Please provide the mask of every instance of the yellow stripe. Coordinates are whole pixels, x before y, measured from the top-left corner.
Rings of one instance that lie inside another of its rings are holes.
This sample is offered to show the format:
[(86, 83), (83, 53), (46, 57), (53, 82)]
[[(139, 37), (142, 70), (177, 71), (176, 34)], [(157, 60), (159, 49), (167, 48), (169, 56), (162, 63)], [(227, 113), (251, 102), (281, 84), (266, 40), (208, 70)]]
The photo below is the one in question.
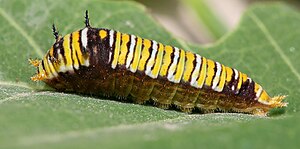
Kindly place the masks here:
[(60, 63), (56, 66), (57, 70), (61, 71), (65, 71), (63, 70), (60, 69), (62, 68), (66, 69), (63, 67), (65, 67), (64, 58), (63, 60), (63, 56), (64, 55), (60, 54), (58, 56), (59, 62)]
[[(85, 61), (82, 54), (79, 42), (79, 31), (75, 31), (77, 32), (73, 32), (72, 35), (72, 43), (73, 53), (73, 57), (72, 55), (74, 62), (74, 66), (79, 65), (80, 62), (80, 64), (84, 64), (84, 60)], [(77, 52), (78, 58), (77, 60), (76, 54)], [(79, 62), (78, 61), (79, 58)]]
[(229, 67), (225, 66), (226, 68), (226, 84), (227, 84), (231, 81), (233, 73), (233, 70)]
[(49, 51), (49, 54), (52, 58), (54, 56), (53, 51), (54, 53), (53, 45)]
[(116, 33), (115, 44), (114, 57), (112, 63), (112, 68), (115, 68), (117, 64), (120, 50), (121, 37), (121, 33), (119, 32)]
[[(55, 71), (59, 69), (59, 61), (58, 60), (52, 64), (53, 68), (54, 70), (55, 68)], [(54, 57), (54, 50), (53, 46), (52, 46), (49, 52), (49, 55), (52, 57)]]
[(151, 46), (151, 41), (147, 39), (144, 39), (143, 46), (144, 44), (144, 47), (142, 51), (142, 56), (139, 63), (138, 68), (138, 70), (143, 71), (144, 71), (145, 67), (145, 64), (149, 57), (150, 56), (149, 49)]
[(37, 75), (42, 75), (40, 76), (46, 75), (45, 72), (45, 71), (42, 67), (42, 65), (39, 65), (38, 68), (39, 74)]
[(181, 49), (180, 50), (180, 59), (178, 64), (177, 69), (174, 80), (175, 82), (179, 82), (182, 76), (184, 70), (185, 62), (185, 51)]
[(218, 86), (218, 90), (221, 91), (223, 90), (225, 84), (226, 76), (226, 69), (224, 65), (222, 65), (222, 71), (219, 84)]
[(202, 66), (200, 70), (200, 72), (197, 83), (199, 87), (202, 87), (205, 81), (206, 76), (207, 72), (207, 59), (203, 57), (202, 58)]
[(107, 31), (105, 30), (100, 30), (99, 33), (100, 39), (105, 39), (103, 38), (107, 37)]
[[(50, 60), (50, 63), (48, 63), (50, 70), (53, 74), (57, 74), (57, 73), (52, 62)], [(47, 62), (48, 62), (48, 61), (47, 60)]]
[(242, 79), (243, 76), (241, 72), (239, 72), (239, 81), (237, 87), (237, 89), (235, 90), (239, 91), (241, 87), (243, 78)]
[(270, 99), (270, 97), (265, 90), (263, 90), (259, 98), (259, 101), (270, 102), (271, 97)]
[(195, 56), (194, 54), (190, 52), (186, 52), (186, 57), (187, 61), (186, 59), (185, 70), (183, 76), (183, 80), (187, 82), (188, 82), (191, 76), (193, 70), (195, 66), (193, 64), (194, 59), (195, 61)]
[[(50, 57), (50, 51), (49, 54), (45, 56), (44, 60), (48, 63), (46, 64), (49, 65), (50, 72), (54, 74), (55, 72), (56, 74), (56, 71), (51, 61), (50, 60), (50, 64), (48, 60)], [(52, 50), (54, 49), (52, 48), (51, 48)], [(44, 61), (44, 63), (45, 63), (45, 62)]]
[(72, 65), (71, 51), (70, 46), (70, 34), (67, 34), (64, 38), (63, 45), (64, 51), (64, 55), (66, 59), (66, 67), (71, 67)]
[(44, 64), (45, 72), (48, 78), (54, 77), (53, 76), (48, 64), (47, 57), (45, 56), (43, 60)]
[(130, 66), (132, 71), (136, 71), (137, 68), (140, 60), (141, 49), (142, 43), (142, 38), (138, 37), (137, 36), (137, 40), (135, 49), (134, 54), (134, 58), (131, 64), (131, 66)]
[(122, 42), (121, 46), (120, 53), (118, 60), (118, 65), (124, 65), (126, 60), (126, 56), (128, 52), (128, 49), (127, 44), (129, 41), (129, 35), (127, 34), (122, 34)]
[(207, 71), (207, 75), (206, 79), (205, 84), (206, 85), (210, 87), (211, 87), (212, 80), (215, 73), (214, 69), (215, 67), (215, 62), (209, 59), (207, 59), (207, 66), (208, 64)]
[(242, 73), (243, 79), (242, 80), (244, 84), (247, 80), (248, 78), (248, 76), (244, 73)]
[(171, 63), (171, 55), (173, 52), (173, 48), (170, 46), (165, 46), (164, 50), (165, 52), (163, 53), (165, 53), (163, 57), (163, 63), (159, 74), (163, 77), (166, 76), (167, 72), (168, 72), (168, 68)]
[(256, 94), (260, 88), (260, 85), (257, 83), (255, 83), (255, 87), (254, 90)]
[(152, 71), (152, 75), (156, 77), (157, 77), (157, 76), (162, 65), (163, 56), (164, 50), (164, 45), (160, 43), (158, 43), (159, 46), (158, 51), (155, 62), (155, 64)]

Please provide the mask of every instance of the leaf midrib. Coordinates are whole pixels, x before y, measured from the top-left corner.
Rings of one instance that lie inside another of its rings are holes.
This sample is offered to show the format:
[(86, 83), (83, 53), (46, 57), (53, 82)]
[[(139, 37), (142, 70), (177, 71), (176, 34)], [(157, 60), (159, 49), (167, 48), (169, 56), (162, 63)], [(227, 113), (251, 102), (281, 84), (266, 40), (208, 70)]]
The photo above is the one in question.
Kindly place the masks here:
[(43, 57), (43, 52), (42, 52), (40, 47), (30, 35), (18, 24), (12, 16), (8, 14), (0, 7), (0, 15), (2, 15), (5, 20), (7, 20), (8, 23), (13, 27), (26, 39), (29, 44), (35, 51), (38, 55), (39, 57)]
[(248, 15), (253, 21), (261, 31), (265, 37), (272, 46), (274, 51), (278, 53), (282, 60), (288, 67), (297, 78), (299, 81), (300, 79), (300, 74), (293, 65), (291, 61), (289, 59), (284, 53), (282, 49), (276, 41), (272, 36), (271, 34), (264, 24), (253, 12), (249, 12)]

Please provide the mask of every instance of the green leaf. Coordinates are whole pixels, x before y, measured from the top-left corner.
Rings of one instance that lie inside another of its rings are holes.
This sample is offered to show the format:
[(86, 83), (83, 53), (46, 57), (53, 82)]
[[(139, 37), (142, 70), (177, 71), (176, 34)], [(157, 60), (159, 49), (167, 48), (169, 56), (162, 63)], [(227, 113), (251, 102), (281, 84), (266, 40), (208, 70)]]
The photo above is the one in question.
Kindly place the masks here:
[[(299, 125), (300, 91), (300, 63), (299, 59), (300, 55), (300, 17), (299, 12), (281, 3), (271, 3), (256, 5), (250, 8), (243, 16), (241, 22), (237, 28), (212, 45), (203, 46), (187, 44), (174, 38), (151, 18), (144, 7), (134, 2), (86, 1), (73, 0), (57, 1), (48, 0), (43, 1), (35, 0), (30, 1), (10, 0), (2, 0), (0, 8), (0, 44), (1, 48), (0, 59), (0, 148), (125, 148), (176, 148), (233, 148), (298, 148), (300, 129)], [(124, 103), (74, 94), (59, 93), (44, 87), (44, 83), (31, 82), (30, 77), (37, 71), (28, 64), (27, 58), (41, 58), (55, 41), (51, 31), (51, 26), (54, 21), (62, 35), (66, 34), (83, 27), (83, 16), (86, 9), (90, 12), (91, 25), (95, 27), (105, 27), (134, 34), (193, 51), (222, 63), (236, 68), (248, 74), (263, 86), (272, 95), (288, 95), (289, 106), (284, 110), (275, 110), (272, 117), (259, 117), (243, 114), (214, 113), (201, 115), (197, 114), (190, 115), (170, 110), (164, 110), (153, 107)]]

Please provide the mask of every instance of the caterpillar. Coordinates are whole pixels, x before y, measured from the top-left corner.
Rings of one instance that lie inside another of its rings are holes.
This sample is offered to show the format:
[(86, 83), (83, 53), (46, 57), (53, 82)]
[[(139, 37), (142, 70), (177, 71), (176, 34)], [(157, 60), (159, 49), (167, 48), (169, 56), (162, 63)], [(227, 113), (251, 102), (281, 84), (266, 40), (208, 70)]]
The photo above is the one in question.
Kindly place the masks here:
[(257, 83), (245, 74), (233, 68), (228, 67), (220, 63), (191, 52), (176, 47), (165, 45), (154, 40), (144, 39), (138, 36), (128, 34), (104, 28), (94, 28), (90, 26), (88, 12), (87, 10), (85, 13), (85, 27), (81, 29), (66, 35), (63, 37), (59, 36), (54, 24), (52, 29), (56, 40), (42, 60), (30, 60), (31, 64), (37, 68), (37, 74), (30, 79), (34, 81), (42, 81), (56, 90), (113, 97), (125, 100), (129, 98), (135, 103), (142, 104), (150, 100), (158, 107), (168, 109), (171, 105), (184, 112), (190, 113), (194, 109), (199, 109), (204, 112), (213, 112), (217, 110), (227, 112), (239, 112), (266, 116), (270, 109), (287, 106), (287, 102), (282, 102), (285, 96), (270, 97), (264, 89)]

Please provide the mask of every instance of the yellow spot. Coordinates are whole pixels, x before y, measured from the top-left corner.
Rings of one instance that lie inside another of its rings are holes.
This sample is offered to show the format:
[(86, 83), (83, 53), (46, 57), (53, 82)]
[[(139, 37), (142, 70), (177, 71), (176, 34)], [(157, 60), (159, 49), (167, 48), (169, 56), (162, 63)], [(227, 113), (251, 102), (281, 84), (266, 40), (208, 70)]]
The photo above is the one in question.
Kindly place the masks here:
[(120, 65), (124, 65), (126, 60), (126, 56), (128, 51), (127, 43), (129, 42), (129, 35), (127, 34), (122, 34), (122, 42), (121, 46), (120, 53), (118, 60), (118, 64)]
[(134, 58), (130, 67), (131, 71), (135, 72), (137, 69), (140, 59), (141, 50), (142, 44), (142, 38), (138, 37), (137, 36), (137, 40), (135, 49), (134, 54)]
[(237, 89), (235, 90), (239, 91), (241, 87), (243, 78), (241, 77), (243, 77), (243, 73), (239, 72), (239, 79), (237, 87)]
[(200, 88), (202, 88), (203, 85), (205, 81), (207, 72), (207, 64), (208, 60), (206, 58), (202, 57), (202, 66), (200, 70), (200, 73), (198, 78), (197, 83)]
[(162, 64), (163, 55), (164, 51), (164, 47), (163, 44), (159, 43), (159, 47), (158, 52), (156, 58), (155, 64), (152, 71), (152, 75), (156, 78), (158, 74)]
[(165, 52), (163, 53), (165, 53), (163, 57), (163, 61), (162, 66), (160, 72), (160, 76), (164, 77), (164, 75), (165, 77), (168, 71), (168, 68), (171, 63), (171, 55), (173, 52), (173, 48), (170, 46), (165, 46), (164, 50)]
[(71, 67), (72, 65), (71, 51), (70, 46), (70, 34), (67, 34), (64, 38), (63, 45), (64, 51), (64, 55), (66, 59), (66, 67)]
[(119, 32), (117, 32), (116, 37), (115, 45), (114, 56), (112, 63), (112, 68), (115, 68), (117, 64), (120, 50), (121, 37), (121, 33)]
[(190, 52), (186, 52), (186, 60), (187, 58), (185, 68), (183, 76), (183, 80), (187, 82), (188, 82), (191, 76), (193, 70), (195, 66), (194, 67), (193, 63), (195, 59), (195, 55), (194, 54)]
[(218, 87), (218, 91), (222, 91), (224, 87), (226, 78), (226, 69), (224, 65), (222, 65), (222, 71), (219, 84)]
[(233, 70), (229, 67), (225, 66), (226, 68), (226, 84), (227, 84), (231, 81), (233, 73)]
[(103, 39), (106, 37), (107, 37), (107, 31), (105, 30), (100, 30), (99, 33), (100, 38)]
[(180, 50), (180, 59), (178, 64), (177, 69), (174, 80), (175, 82), (179, 82), (182, 76), (184, 70), (185, 62), (185, 51), (181, 49)]
[(143, 71), (144, 71), (145, 67), (145, 64), (149, 57), (150, 56), (149, 49), (151, 46), (151, 41), (147, 39), (144, 39), (143, 46), (144, 44), (144, 47), (142, 51), (142, 56), (139, 63), (138, 68), (138, 70)]
[[(85, 61), (83, 55), (82, 56), (82, 51), (80, 47), (79, 40), (79, 31), (75, 31), (77, 32), (73, 32), (72, 35), (72, 43), (73, 55), (72, 55), (74, 62), (74, 67), (80, 64), (84, 64)], [(77, 60), (76, 54), (77, 52), (78, 58)]]
[(215, 73), (214, 69), (215, 67), (215, 62), (209, 59), (207, 59), (207, 66), (208, 64), (207, 71), (207, 75), (206, 79), (205, 84), (206, 85), (210, 87), (211, 87), (212, 80)]

